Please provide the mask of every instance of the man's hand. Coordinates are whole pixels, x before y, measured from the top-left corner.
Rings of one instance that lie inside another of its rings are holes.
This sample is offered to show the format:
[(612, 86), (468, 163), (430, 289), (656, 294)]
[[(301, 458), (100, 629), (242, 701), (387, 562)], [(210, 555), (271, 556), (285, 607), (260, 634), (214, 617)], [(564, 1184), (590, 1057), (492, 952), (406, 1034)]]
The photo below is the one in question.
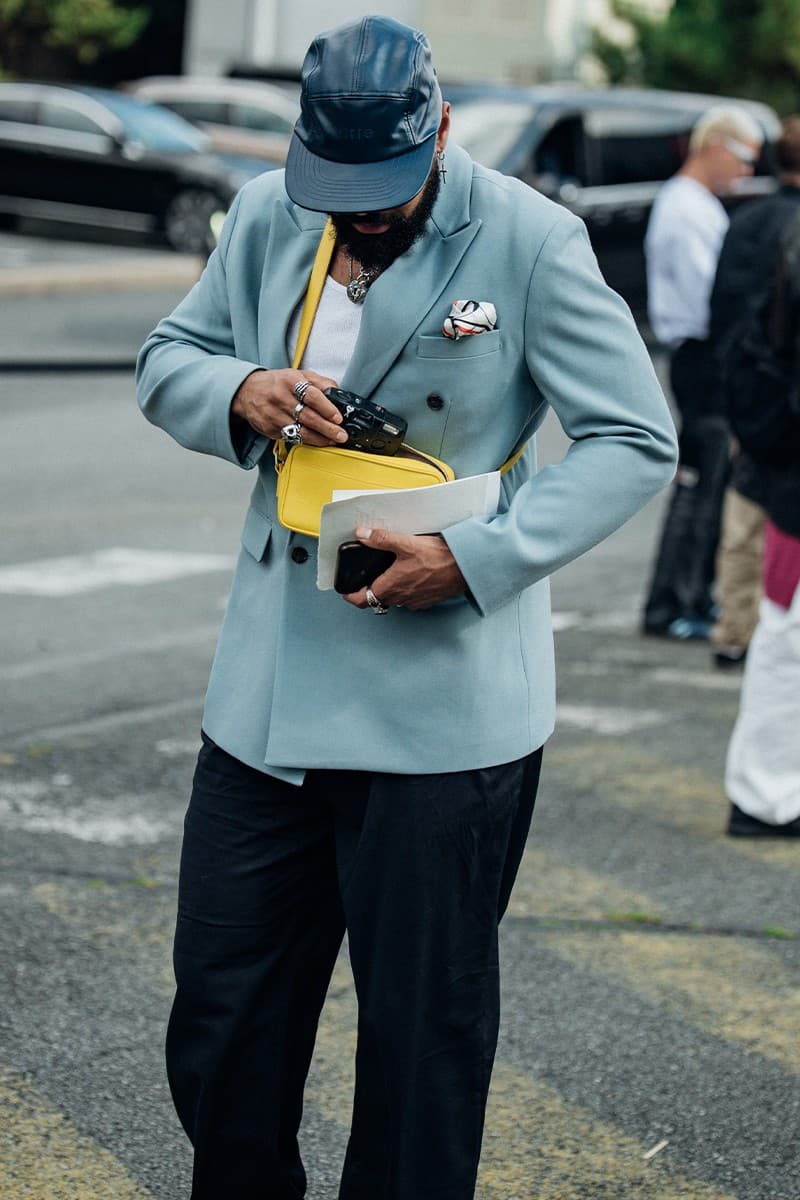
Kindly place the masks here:
[(231, 405), (231, 414), (244, 420), (255, 430), (273, 440), (281, 438), (281, 427), (294, 422), (294, 412), (299, 400), (292, 389), (304, 379), (311, 383), (303, 395), (304, 407), (300, 416), (303, 444), (316, 447), (347, 442), (347, 434), (340, 427), (342, 419), (341, 414), (323, 393), (323, 389), (337, 385), (335, 381), (311, 371), (300, 371), (291, 369), (255, 370), (241, 384), (234, 396)]
[[(397, 560), (370, 585), (374, 595), (386, 606), (403, 607), (412, 610), (428, 609), (434, 605), (466, 591), (466, 582), (446, 542), (439, 535), (404, 535), (378, 530), (358, 528), (355, 535), (362, 544), (375, 548), (394, 552)], [(346, 601), (360, 608), (368, 607), (365, 588), (344, 597)]]

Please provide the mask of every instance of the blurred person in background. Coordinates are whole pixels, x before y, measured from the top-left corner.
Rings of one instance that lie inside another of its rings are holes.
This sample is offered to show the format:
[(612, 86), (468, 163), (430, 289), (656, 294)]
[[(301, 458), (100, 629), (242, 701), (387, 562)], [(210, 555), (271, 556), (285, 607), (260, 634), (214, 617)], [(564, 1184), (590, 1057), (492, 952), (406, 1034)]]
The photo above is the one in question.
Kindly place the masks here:
[(729, 469), (729, 432), (709, 330), (709, 302), (720, 250), (730, 221), (718, 197), (731, 190), (737, 179), (752, 173), (761, 151), (762, 133), (756, 121), (742, 108), (721, 106), (711, 109), (694, 125), (686, 163), (660, 190), (654, 203), (645, 238), (649, 318), (657, 338), (671, 349), (670, 382), (680, 416), (679, 463), (644, 610), (643, 632), (679, 639), (709, 638), (713, 617), (712, 589), (722, 501)]
[[(742, 837), (800, 837), (800, 555), (800, 246), (800, 215), (792, 224), (779, 261), (777, 278), (767, 306), (754, 318), (754, 329), (763, 333), (764, 355), (753, 378), (755, 398), (752, 430), (759, 442), (748, 442), (746, 424), (736, 424), (744, 448), (757, 451), (765, 470), (765, 520), (762, 598), (758, 623), (752, 637), (745, 667), (739, 712), (728, 749), (725, 778), (726, 794), (731, 803), (727, 833)], [(753, 335), (751, 326), (740, 357), (746, 367)]]
[[(800, 213), (800, 115), (791, 115), (783, 121), (781, 137), (775, 147), (782, 185), (775, 195), (742, 207), (733, 218), (722, 247), (710, 303), (710, 334), (724, 375), (726, 361), (735, 350), (735, 344), (774, 280), (776, 264), (785, 234)], [(716, 566), (716, 600), (720, 612), (711, 634), (713, 663), (722, 668), (742, 664), (759, 614), (764, 513), (767, 483), (764, 465), (740, 447), (735, 446), (729, 484), (724, 501), (721, 533)]]

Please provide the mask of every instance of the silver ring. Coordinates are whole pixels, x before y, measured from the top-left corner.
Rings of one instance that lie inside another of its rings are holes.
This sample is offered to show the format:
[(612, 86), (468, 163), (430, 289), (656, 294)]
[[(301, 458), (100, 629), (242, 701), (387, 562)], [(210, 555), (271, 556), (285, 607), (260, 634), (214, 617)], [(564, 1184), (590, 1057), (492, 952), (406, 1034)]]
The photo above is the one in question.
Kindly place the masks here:
[(300, 379), (294, 386), (292, 390), (299, 402), (302, 401), (306, 392), (311, 385), (309, 380), (305, 379)]
[(300, 417), (302, 412), (306, 406), (302, 400), (298, 400), (298, 402), (295, 406), (293, 413), (293, 419), (295, 423), (300, 423)]
[(281, 436), (288, 445), (300, 445), (302, 442), (302, 426), (296, 422), (283, 426), (280, 431)]
[(370, 587), (366, 587), (366, 599), (368, 604), (372, 611), (378, 615), (385, 615), (389, 610), (389, 606), (385, 606), (376, 596)]

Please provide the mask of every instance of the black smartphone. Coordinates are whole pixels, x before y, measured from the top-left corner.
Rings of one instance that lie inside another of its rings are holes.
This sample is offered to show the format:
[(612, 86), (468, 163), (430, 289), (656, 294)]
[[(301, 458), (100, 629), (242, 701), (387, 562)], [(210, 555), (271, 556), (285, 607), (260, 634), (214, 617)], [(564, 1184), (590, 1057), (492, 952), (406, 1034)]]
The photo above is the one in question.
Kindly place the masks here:
[(352, 594), (369, 585), (395, 561), (396, 555), (392, 552), (368, 547), (354, 540), (341, 543), (338, 548), (334, 580), (334, 589), (341, 594)]

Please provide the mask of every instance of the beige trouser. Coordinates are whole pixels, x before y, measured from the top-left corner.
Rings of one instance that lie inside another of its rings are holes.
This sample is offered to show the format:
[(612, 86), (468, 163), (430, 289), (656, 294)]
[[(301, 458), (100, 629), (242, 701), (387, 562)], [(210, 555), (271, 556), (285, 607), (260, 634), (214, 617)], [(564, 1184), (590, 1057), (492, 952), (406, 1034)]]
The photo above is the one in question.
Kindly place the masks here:
[(716, 564), (716, 599), (721, 612), (712, 632), (711, 639), (715, 645), (746, 648), (756, 625), (761, 593), (761, 572), (764, 510), (729, 486), (725, 495), (721, 534)]

